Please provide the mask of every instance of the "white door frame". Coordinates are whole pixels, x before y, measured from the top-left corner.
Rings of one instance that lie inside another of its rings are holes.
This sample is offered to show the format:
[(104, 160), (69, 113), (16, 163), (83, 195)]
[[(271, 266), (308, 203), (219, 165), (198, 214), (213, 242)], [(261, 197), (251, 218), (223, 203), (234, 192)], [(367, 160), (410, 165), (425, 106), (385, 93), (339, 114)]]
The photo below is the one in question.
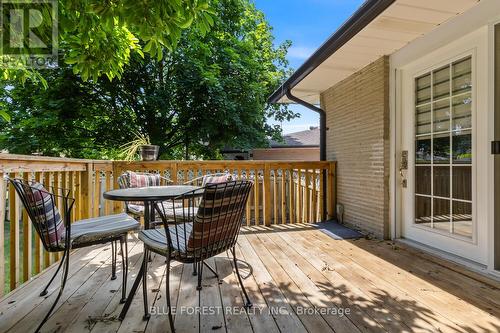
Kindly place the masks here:
[[(405, 128), (402, 110), (408, 110), (408, 95), (405, 91), (401, 92), (409, 77), (412, 81), (414, 76), (431, 68), (437, 68), (441, 64), (449, 63), (468, 54), (472, 54), (474, 60), (479, 59), (473, 67), (473, 73), (475, 77), (473, 99), (477, 109), (487, 113), (491, 109), (487, 100), (489, 86), (487, 76), (489, 66), (487, 61), (488, 39), (487, 28), (483, 27), (462, 38), (453, 41), (419, 59), (398, 68), (391, 67), (390, 83), (392, 87), (398, 89), (391, 89), (391, 135), (394, 139), (391, 143), (391, 185), (392, 193), (391, 200), (393, 224), (392, 237), (397, 238), (401, 237), (404, 228), (403, 191), (400, 184), (401, 180), (398, 169), (403, 137), (402, 132)], [(483, 211), (489, 208), (488, 204), (480, 206), (481, 211), (473, 211), (476, 221), (481, 221), (481, 228), (477, 229), (478, 234), (470, 244), (466, 244), (461, 241), (452, 241), (453, 237), (429, 234), (428, 246), (438, 248), (437, 244), (442, 245), (448, 242), (449, 244), (443, 248), (453, 254), (487, 266), (489, 262), (487, 245), (491, 244), (487, 239), (488, 231), (484, 225), (488, 219), (488, 213)], [(477, 135), (477, 128), (483, 128), (489, 124), (483, 119), (474, 119), (478, 112), (473, 112), (473, 121), (475, 129), (473, 129), (473, 141), (475, 156), (473, 167), (476, 175), (482, 175), (478, 182), (473, 181), (473, 184), (479, 184), (480, 192), (476, 191), (476, 185), (473, 185), (473, 194), (475, 194), (473, 209), (478, 208), (478, 203), (487, 202), (487, 185), (488, 163), (485, 159), (486, 153), (485, 141), (489, 131), (481, 131)], [(411, 177), (413, 164), (409, 162), (408, 179), (408, 190), (412, 191), (413, 181)], [(412, 229), (412, 233), (418, 238), (419, 231)], [(412, 95), (414, 91), (406, 86), (406, 90)], [(412, 149), (408, 149), (411, 162), (412, 155)], [(420, 239), (428, 232), (420, 232)], [(479, 239), (479, 247), (475, 245)], [(455, 251), (449, 251), (452, 247)], [(409, 99), (413, 100), (413, 96)]]

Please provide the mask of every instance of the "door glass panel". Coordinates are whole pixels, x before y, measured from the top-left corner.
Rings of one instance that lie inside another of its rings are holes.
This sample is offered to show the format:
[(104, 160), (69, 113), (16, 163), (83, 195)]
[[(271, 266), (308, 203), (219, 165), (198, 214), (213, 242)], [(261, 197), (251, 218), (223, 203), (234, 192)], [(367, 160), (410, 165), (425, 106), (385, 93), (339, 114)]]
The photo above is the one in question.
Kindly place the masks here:
[(432, 218), (431, 217), (431, 199), (432, 198), (419, 196), (417, 195), (415, 199), (415, 223), (431, 227)]
[(422, 166), (424, 165), (416, 167), (415, 187), (415, 191), (417, 194), (430, 195), (431, 195), (431, 167), (429, 166)]
[(434, 179), (433, 183), (434, 193), (435, 196), (444, 197), (450, 197), (450, 166), (438, 166), (433, 168), (434, 174), (433, 173)]
[(453, 210), (452, 220), (453, 226), (453, 233), (462, 236), (472, 238), (472, 204), (468, 202), (454, 201), (452, 202)]
[(416, 141), (416, 146), (415, 148), (416, 152), (416, 156), (415, 156), (417, 165), (418, 164), (424, 164), (431, 163), (431, 137), (429, 136), (425, 136), (421, 137), (418, 137)]
[(466, 92), (471, 91), (472, 84), (471, 65), (471, 58), (469, 58), (455, 62), (452, 66), (453, 83), (452, 84), (453, 90), (452, 92), (454, 95)]
[(450, 137), (449, 133), (440, 133), (442, 134), (437, 134), (433, 136), (433, 164), (450, 164)]
[(431, 132), (431, 105), (429, 104), (428, 104), (418, 107), (417, 106), (416, 123), (416, 133), (419, 134), (427, 134)]
[(472, 202), (472, 163), (473, 159), (472, 124), (472, 66), (471, 56), (442, 67), (438, 68), (415, 79), (415, 188), (415, 223), (445, 233), (471, 238), (473, 234)]
[(469, 131), (457, 132), (453, 132), (453, 164), (471, 164), (472, 160), (472, 137), (470, 129)]
[(455, 166), (452, 168), (453, 172), (453, 191), (452, 195), (454, 199), (458, 199), (472, 201), (472, 166)]
[(446, 66), (433, 72), (433, 100), (437, 100), (444, 97), (448, 97), (450, 94), (450, 66)]
[(438, 229), (444, 231), (450, 231), (451, 222), (450, 215), (450, 200), (439, 199), (433, 198), (433, 228)]
[(472, 118), (471, 114), (472, 98), (470, 93), (454, 97), (452, 100), (452, 111), (453, 115), (452, 120), (452, 130), (459, 130), (470, 129), (472, 125)]
[(450, 101), (448, 97), (446, 99), (433, 103), (433, 121), (434, 127), (433, 131), (436, 132), (450, 131)]
[(428, 74), (426, 75), (416, 79), (416, 104), (418, 105), (420, 104), (429, 102), (431, 99), (431, 76), (432, 75)]

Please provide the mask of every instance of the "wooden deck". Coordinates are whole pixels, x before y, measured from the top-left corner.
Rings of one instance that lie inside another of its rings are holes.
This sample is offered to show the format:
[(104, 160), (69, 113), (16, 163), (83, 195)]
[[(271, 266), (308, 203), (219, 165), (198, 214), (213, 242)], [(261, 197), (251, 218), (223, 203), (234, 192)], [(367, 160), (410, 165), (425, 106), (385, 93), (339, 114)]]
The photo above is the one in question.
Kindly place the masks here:
[[(247, 265), (241, 265), (247, 288), (255, 307), (248, 313), (241, 311), (242, 299), (236, 277), (233, 273), (231, 263), (225, 255), (211, 261), (224, 281), (220, 285), (206, 269), (203, 290), (199, 293), (195, 290), (196, 278), (192, 276), (192, 266), (176, 264), (171, 279), (172, 302), (177, 305), (175, 324), (178, 332), (208, 331), (213, 332), (376, 332), (500, 332), (500, 284), (418, 251), (375, 240), (336, 240), (308, 225), (245, 228), (239, 238), (238, 255), (252, 267), (252, 275)], [(165, 300), (164, 259), (155, 255), (149, 273), (149, 301), (158, 314), (152, 315), (150, 321), (143, 321), (142, 292), (140, 287), (125, 321), (121, 322), (115, 319), (122, 307), (119, 303), (121, 279), (110, 281), (111, 252), (109, 245), (76, 251), (71, 258), (70, 278), (57, 310), (44, 328), (44, 332), (168, 332)], [(0, 300), (0, 332), (32, 332), (47, 310), (55, 296), (54, 287), (47, 298), (38, 297), (38, 293), (53, 271), (54, 267)], [(129, 248), (130, 264), (129, 287), (139, 268), (142, 246), (132, 235)]]

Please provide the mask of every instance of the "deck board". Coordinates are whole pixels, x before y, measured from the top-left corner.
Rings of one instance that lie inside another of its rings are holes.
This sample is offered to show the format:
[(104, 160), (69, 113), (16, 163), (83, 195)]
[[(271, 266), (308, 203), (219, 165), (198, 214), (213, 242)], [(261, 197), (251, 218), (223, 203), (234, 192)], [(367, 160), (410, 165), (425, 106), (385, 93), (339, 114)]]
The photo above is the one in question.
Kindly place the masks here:
[[(255, 309), (247, 313), (227, 309), (241, 309), (243, 298), (230, 258), (224, 253), (210, 260), (210, 264), (218, 271), (221, 283), (205, 268), (202, 293), (196, 291), (197, 278), (192, 275), (192, 265), (172, 264), (170, 287), (172, 302), (176, 307), (175, 324), (178, 332), (335, 332), (500, 332), (500, 291), (498, 283), (422, 252), (402, 245), (394, 246), (388, 242), (375, 240), (334, 240), (322, 232), (308, 225), (280, 225), (272, 227), (243, 227), (236, 250), (239, 257), (251, 266), (238, 263)], [(116, 318), (122, 306), (119, 302), (121, 294), (121, 267), (118, 255), (118, 279), (110, 281), (111, 270), (110, 245), (77, 250), (71, 257), (70, 277), (64, 293), (53, 316), (44, 328), (43, 332), (169, 332), (168, 318), (165, 314), (165, 259), (154, 254), (148, 273), (148, 289), (149, 305), (161, 312), (147, 321), (143, 321), (142, 287), (139, 288), (126, 319), (120, 323)], [(42, 318), (55, 296), (59, 280), (52, 287), (47, 298), (38, 297), (40, 290), (53, 272), (54, 266), (0, 300), (0, 332), (31, 332)], [(142, 244), (131, 234), (129, 242), (130, 269), (128, 283), (129, 289), (141, 265)], [(330, 314), (320, 313), (303, 314), (301, 307), (329, 309)], [(332, 309), (340, 310), (349, 308), (351, 312), (345, 316), (331, 315)], [(187, 310), (200, 305), (214, 308), (206, 313), (200, 308), (190, 314)]]

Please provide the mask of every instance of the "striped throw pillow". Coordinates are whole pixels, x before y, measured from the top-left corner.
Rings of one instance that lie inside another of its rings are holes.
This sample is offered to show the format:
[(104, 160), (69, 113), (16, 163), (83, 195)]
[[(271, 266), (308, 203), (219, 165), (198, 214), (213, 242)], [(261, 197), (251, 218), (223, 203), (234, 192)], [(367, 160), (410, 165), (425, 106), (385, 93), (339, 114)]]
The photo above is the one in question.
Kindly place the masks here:
[(32, 222), (37, 224), (39, 230), (41, 230), (45, 243), (55, 247), (63, 247), (64, 243), (63, 239), (66, 230), (64, 222), (58, 209), (55, 205), (54, 199), (52, 195), (48, 193), (48, 192), (42, 184), (38, 182), (33, 182), (31, 191), (29, 190), (26, 194), (28, 206), (29, 205), (33, 207), (32, 211), (34, 214)]
[[(119, 178), (123, 179), (120, 184), (120, 187), (125, 188), (134, 188), (154, 186), (161, 186), (161, 178), (159, 174), (149, 174), (137, 173), (132, 171), (128, 171)], [(135, 202), (128, 202), (128, 204), (133, 205), (140, 206), (144, 207), (144, 202), (140, 201)]]
[(160, 182), (161, 180), (160, 175), (156, 174), (142, 174), (130, 171), (128, 171), (129, 177), (129, 187), (132, 188), (146, 187), (155, 186), (160, 186)]
[(229, 174), (226, 174), (222, 175), (207, 175), (203, 177), (203, 181), (202, 185), (203, 187), (210, 184), (217, 184), (227, 182), (231, 180), (231, 175)]

